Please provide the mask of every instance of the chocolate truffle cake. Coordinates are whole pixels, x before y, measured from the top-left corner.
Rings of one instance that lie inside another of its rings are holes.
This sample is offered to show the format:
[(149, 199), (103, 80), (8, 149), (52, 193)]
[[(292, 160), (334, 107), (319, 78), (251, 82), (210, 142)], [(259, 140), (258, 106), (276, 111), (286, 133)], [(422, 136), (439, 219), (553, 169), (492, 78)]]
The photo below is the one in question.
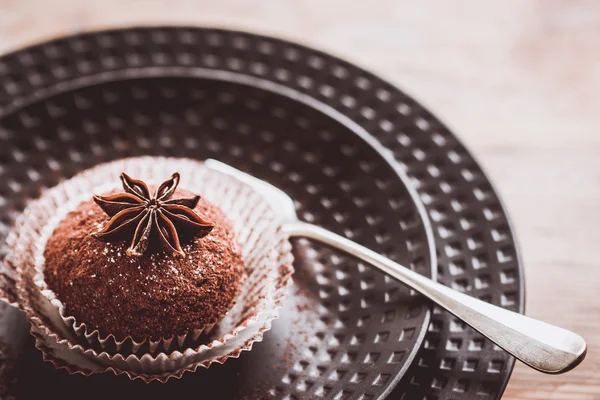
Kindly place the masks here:
[(177, 189), (180, 175), (176, 174), (156, 188), (149, 187), (143, 182), (121, 174), (125, 192), (107, 193), (84, 202), (62, 220), (48, 240), (44, 254), (45, 259), (44, 276), (48, 286), (66, 307), (66, 312), (91, 330), (97, 329), (101, 335), (114, 335), (118, 341), (130, 337), (137, 341), (169, 338), (212, 325), (225, 315), (232, 305), (244, 276), (244, 266), (231, 223), (220, 209), (188, 191)]

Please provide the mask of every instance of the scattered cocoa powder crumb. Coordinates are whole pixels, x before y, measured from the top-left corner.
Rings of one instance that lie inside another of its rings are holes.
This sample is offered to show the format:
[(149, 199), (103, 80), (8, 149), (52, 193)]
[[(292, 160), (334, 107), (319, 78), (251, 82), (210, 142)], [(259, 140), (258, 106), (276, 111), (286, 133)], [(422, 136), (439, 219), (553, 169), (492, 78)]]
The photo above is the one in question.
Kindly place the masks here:
[(306, 303), (299, 303), (296, 307), (298, 312), (303, 312), (309, 310), (311, 307), (311, 305)]

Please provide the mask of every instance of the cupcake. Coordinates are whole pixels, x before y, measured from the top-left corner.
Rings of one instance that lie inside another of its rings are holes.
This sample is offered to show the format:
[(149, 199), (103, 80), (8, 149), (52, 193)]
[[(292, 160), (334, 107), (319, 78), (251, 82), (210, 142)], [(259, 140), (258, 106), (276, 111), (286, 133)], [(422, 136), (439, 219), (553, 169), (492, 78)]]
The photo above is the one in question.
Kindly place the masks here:
[(195, 160), (157, 157), (141, 157), (115, 161), (87, 170), (49, 190), (28, 206), (9, 234), (7, 262), (17, 273), (16, 282), (19, 306), (26, 311), (38, 347), (46, 360), (71, 373), (93, 374), (110, 371), (136, 379), (164, 381), (190, 371), (235, 357), (259, 340), (277, 316), (291, 279), (293, 258), (288, 237), (280, 228), (277, 215), (259, 193), (227, 175), (211, 170)]
[(65, 308), (64, 312), (91, 330), (97, 330), (102, 338), (112, 334), (118, 343), (130, 338), (135, 342), (154, 341), (176, 337), (181, 338), (193, 330), (195, 338), (208, 327), (214, 326), (231, 308), (244, 275), (244, 265), (231, 222), (219, 208), (189, 191), (177, 189), (181, 176), (177, 172), (156, 188), (150, 187), (144, 182), (121, 173), (123, 191), (93, 196), (93, 200), (84, 201), (61, 221), (48, 240), (44, 253), (44, 280)]

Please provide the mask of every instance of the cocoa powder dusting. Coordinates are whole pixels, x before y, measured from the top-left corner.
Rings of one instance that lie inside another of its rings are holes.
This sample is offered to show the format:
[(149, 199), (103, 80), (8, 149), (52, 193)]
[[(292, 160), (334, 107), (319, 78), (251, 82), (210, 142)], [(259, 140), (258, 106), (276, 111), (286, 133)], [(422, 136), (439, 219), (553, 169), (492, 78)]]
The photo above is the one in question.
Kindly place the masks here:
[[(161, 252), (150, 252), (138, 257), (126, 256), (128, 241), (105, 243), (91, 236), (108, 221), (108, 216), (91, 200), (83, 203), (60, 223), (46, 245), (44, 276), (49, 287), (65, 305), (68, 313), (92, 329), (98, 329), (102, 335), (114, 334), (119, 341), (130, 335), (136, 340), (168, 338), (219, 320), (231, 307), (244, 275), (243, 263), (231, 223), (219, 208), (202, 199), (194, 211), (216, 224), (214, 228), (206, 237), (191, 239), (182, 243), (186, 257), (174, 257)], [(178, 194), (185, 196), (192, 195), (187, 191), (178, 189)]]

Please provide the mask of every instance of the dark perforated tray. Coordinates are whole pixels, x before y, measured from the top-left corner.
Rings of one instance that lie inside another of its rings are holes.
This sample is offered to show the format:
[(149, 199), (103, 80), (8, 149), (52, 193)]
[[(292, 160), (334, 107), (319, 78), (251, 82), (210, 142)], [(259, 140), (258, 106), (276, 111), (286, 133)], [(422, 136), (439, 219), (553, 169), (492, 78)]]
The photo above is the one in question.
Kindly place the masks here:
[[(158, 154), (220, 158), (280, 186), (297, 200), (301, 216), (338, 231), (426, 273), (428, 261), (423, 230), (395, 171), (351, 130), (364, 129), (380, 141), (406, 169), (427, 208), (435, 229), (440, 281), (509, 308), (523, 311), (522, 273), (513, 236), (501, 204), (481, 170), (451, 133), (413, 100), (371, 74), (322, 53), (282, 41), (236, 32), (191, 28), (145, 28), (89, 34), (51, 42), (0, 58), (0, 163), (5, 183), (2, 187), (2, 235), (28, 198), (35, 197), (43, 188), (98, 162), (131, 155)], [(145, 386), (112, 377), (70, 377), (39, 361), (39, 353), (27, 345), (15, 368), (22, 397), (59, 392), (65, 397), (82, 395), (103, 398), (117, 389), (124, 395), (162, 396), (193, 390), (207, 398), (302, 398), (369, 399), (382, 398), (407, 366), (429, 317), (420, 297), (409, 297), (407, 290), (365, 267), (322, 248), (302, 242), (296, 244), (299, 257), (296, 294), (287, 303), (283, 318), (254, 350), (238, 359), (163, 386)], [(435, 311), (424, 342), (414, 361), (388, 399), (492, 399), (501, 397), (514, 361), (446, 313)]]

